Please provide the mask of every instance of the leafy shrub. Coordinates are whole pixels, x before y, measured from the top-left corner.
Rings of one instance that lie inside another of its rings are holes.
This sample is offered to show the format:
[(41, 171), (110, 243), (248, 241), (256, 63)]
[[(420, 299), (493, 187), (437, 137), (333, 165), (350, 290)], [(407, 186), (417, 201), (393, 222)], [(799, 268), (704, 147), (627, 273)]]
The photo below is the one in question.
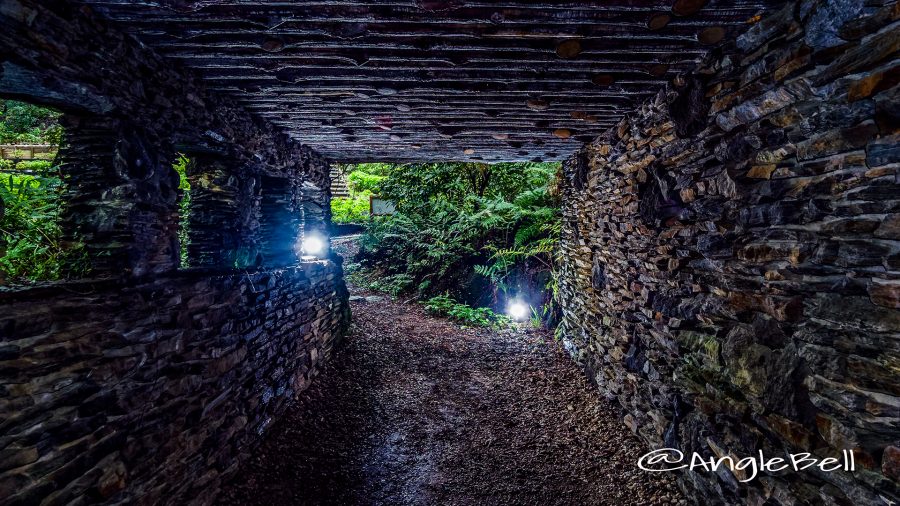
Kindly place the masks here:
[(0, 240), (0, 277), (5, 282), (42, 281), (59, 279), (62, 275), (62, 265), (68, 265), (72, 274), (82, 274), (87, 271), (87, 261), (82, 244), (63, 246), (60, 240), (59, 216), (61, 209), (60, 193), (62, 189), (62, 182), (58, 178), (26, 175), (8, 175), (0, 178), (0, 197), (4, 211), (0, 225), (2, 236)]
[(345, 279), (354, 285), (375, 291), (386, 293), (396, 297), (406, 291), (408, 291), (413, 280), (408, 276), (404, 274), (393, 275), (387, 276), (379, 275), (368, 269), (363, 268), (357, 263), (349, 263), (344, 266)]
[(332, 220), (335, 223), (365, 223), (369, 218), (369, 192), (364, 192), (355, 196), (347, 198), (332, 198), (331, 202)]
[(408, 290), (413, 282), (413, 278), (411, 276), (404, 274), (398, 274), (375, 279), (369, 285), (370, 289), (387, 293), (393, 296), (397, 296), (402, 293)]
[(357, 170), (350, 173), (348, 177), (348, 181), (351, 192), (353, 194), (364, 192), (378, 193), (379, 189), (379, 184), (387, 177), (382, 175), (370, 174), (361, 170)]
[[(370, 196), (379, 191), (379, 185), (386, 177), (380, 173), (390, 164), (358, 164), (341, 166), (341, 170), (348, 173), (348, 184), (350, 192), (350, 197), (333, 198), (331, 202), (332, 222), (340, 224), (365, 224), (370, 218)], [(366, 168), (377, 173), (366, 172)]]
[[(555, 251), (561, 227), (559, 205), (553, 190), (559, 176), (559, 164), (523, 163), (486, 164), (478, 163), (429, 163), (400, 165), (370, 164), (344, 167), (356, 187), (368, 186), (397, 205), (395, 215), (372, 217), (359, 243), (360, 249), (355, 259), (370, 278), (381, 277), (387, 286), (379, 287), (377, 282), (358, 283), (395, 294), (410, 291), (425, 299), (441, 293), (470, 309), (456, 308), (454, 315), (476, 319), (483, 311), (476, 306), (503, 307), (510, 297), (522, 297), (545, 309), (534, 317), (551, 324), (559, 313), (552, 301), (556, 291), (553, 274)], [(334, 221), (353, 220), (350, 200), (336, 199), (332, 202)]]
[(60, 113), (49, 109), (27, 103), (10, 100), (1, 100), (0, 105), (0, 143), (7, 144), (14, 143), (59, 144), (62, 136), (62, 128), (58, 122)]
[(345, 173), (351, 173), (357, 171), (361, 171), (369, 174), (381, 176), (387, 176), (394, 169), (395, 165), (390, 163), (361, 163), (359, 164), (338, 164), (338, 167)]
[[(38, 159), (21, 161), (15, 164), (9, 160), (0, 160), (0, 170), (14, 174), (0, 174), (0, 283), (15, 283), (54, 280), (61, 278), (65, 274), (75, 276), (86, 274), (89, 264), (83, 244), (63, 244), (59, 224), (62, 202), (63, 181), (55, 173), (50, 153)], [(3, 99), (0, 103), (0, 143), (14, 143), (59, 144), (62, 134), (58, 112), (26, 103)]]
[(506, 292), (516, 288), (509, 281), (510, 272), (517, 272), (517, 284), (525, 276), (534, 276), (540, 273), (549, 274), (553, 265), (552, 254), (559, 236), (560, 220), (558, 204), (548, 190), (557, 170), (556, 164), (421, 164), (399, 166), (381, 183), (382, 194), (398, 203), (398, 212), (394, 216), (377, 218), (361, 239), (359, 260), (367, 267), (376, 268), (388, 275), (403, 273), (412, 276), (420, 290), (431, 294), (455, 290), (472, 283), (472, 276), (476, 273), (488, 279), (495, 291)]
[(53, 162), (46, 160), (24, 160), (16, 163), (15, 168), (19, 171), (45, 174), (50, 171)]
[(177, 161), (173, 164), (173, 168), (179, 176), (179, 184), (178, 189), (181, 194), (179, 205), (179, 227), (178, 236), (180, 248), (180, 264), (183, 268), (188, 266), (189, 216), (191, 201), (190, 184), (187, 175), (187, 169), (191, 160), (180, 153)]
[(399, 213), (389, 217), (377, 217), (360, 240), (360, 260), (365, 266), (376, 268), (385, 275), (406, 274), (415, 280), (415, 285), (424, 285), (433, 292), (458, 287), (464, 283), (465, 276), (471, 271), (471, 259), (478, 254), (477, 228), (457, 212), (457, 208), (451, 204), (444, 202), (435, 205), (435, 212), (429, 214)]
[(477, 327), (485, 327), (498, 328), (507, 327), (511, 324), (511, 320), (504, 315), (498, 314), (488, 308), (474, 308), (468, 305), (459, 303), (454, 300), (445, 294), (433, 297), (425, 302), (425, 307), (428, 312), (440, 316), (445, 316), (463, 325)]

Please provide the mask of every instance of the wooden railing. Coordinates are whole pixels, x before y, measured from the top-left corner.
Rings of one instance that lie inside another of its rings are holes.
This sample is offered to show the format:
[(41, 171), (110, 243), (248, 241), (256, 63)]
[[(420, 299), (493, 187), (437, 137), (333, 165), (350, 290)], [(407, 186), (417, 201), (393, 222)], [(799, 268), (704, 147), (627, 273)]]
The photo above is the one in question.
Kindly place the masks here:
[(0, 144), (0, 159), (19, 160), (46, 159), (52, 159), (58, 150), (58, 146), (53, 144)]

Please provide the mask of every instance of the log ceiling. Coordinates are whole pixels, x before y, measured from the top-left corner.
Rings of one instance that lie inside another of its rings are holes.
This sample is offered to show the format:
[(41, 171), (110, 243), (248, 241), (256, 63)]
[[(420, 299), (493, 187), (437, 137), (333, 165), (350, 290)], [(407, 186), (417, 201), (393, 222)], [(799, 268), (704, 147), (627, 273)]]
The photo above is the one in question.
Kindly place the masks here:
[(143, 42), (198, 73), (212, 89), (229, 96), (253, 112), (286, 129), (293, 136), (336, 161), (432, 161), (436, 160), (549, 161), (566, 159), (581, 143), (603, 132), (680, 70), (690, 69), (709, 48), (740, 33), (774, 2), (763, 0), (686, 0), (526, 1), (414, 0), (351, 1), (347, 0), (289, 1), (261, 0), (79, 0)]

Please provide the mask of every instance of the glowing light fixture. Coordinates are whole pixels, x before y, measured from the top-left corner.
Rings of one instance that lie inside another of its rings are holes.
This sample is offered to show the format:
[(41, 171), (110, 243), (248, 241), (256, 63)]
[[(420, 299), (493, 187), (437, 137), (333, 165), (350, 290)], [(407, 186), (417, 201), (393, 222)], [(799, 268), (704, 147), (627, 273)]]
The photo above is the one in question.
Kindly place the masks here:
[(315, 234), (310, 234), (303, 238), (300, 247), (301, 252), (304, 258), (315, 257), (323, 257), (327, 250), (327, 239), (321, 235)]
[(527, 317), (528, 313), (528, 306), (524, 303), (518, 300), (513, 300), (508, 304), (507, 309), (507, 314), (514, 320), (519, 321), (523, 320)]

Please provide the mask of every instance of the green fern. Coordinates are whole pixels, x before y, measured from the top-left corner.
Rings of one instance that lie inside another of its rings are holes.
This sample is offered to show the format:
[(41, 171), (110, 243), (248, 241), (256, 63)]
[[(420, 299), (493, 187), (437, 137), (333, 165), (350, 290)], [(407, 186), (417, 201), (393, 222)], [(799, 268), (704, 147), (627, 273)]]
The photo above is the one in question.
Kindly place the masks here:
[(446, 294), (433, 297), (427, 300), (424, 304), (427, 311), (432, 314), (440, 316), (445, 316), (465, 326), (480, 327), (489, 327), (497, 329), (511, 326), (512, 322), (507, 316), (496, 313), (488, 308), (474, 308), (468, 305), (459, 303), (454, 300)]
[(47, 175), (8, 175), (0, 179), (0, 199), (4, 211), (0, 227), (0, 281), (15, 283), (53, 280), (61, 278), (66, 265), (71, 275), (84, 274), (87, 265), (83, 244), (62, 244), (59, 220), (62, 207), (61, 195), (62, 183), (59, 178)]
[[(558, 165), (554, 164), (499, 164), (488, 166), (481, 164), (411, 164), (395, 166), (378, 184), (383, 196), (396, 202), (398, 211), (394, 216), (374, 218), (361, 240), (359, 260), (364, 267), (379, 272), (382, 276), (407, 275), (414, 281), (408, 286), (425, 296), (451, 289), (460, 291), (460, 284), (471, 282), (476, 274), (489, 280), (494, 294), (511, 289), (507, 284), (513, 272), (527, 273), (526, 278), (552, 272), (561, 226), (559, 204), (547, 188), (556, 181)], [(546, 288), (551, 292), (554, 284), (551, 276)], [(479, 186), (489, 176), (488, 185)]]

